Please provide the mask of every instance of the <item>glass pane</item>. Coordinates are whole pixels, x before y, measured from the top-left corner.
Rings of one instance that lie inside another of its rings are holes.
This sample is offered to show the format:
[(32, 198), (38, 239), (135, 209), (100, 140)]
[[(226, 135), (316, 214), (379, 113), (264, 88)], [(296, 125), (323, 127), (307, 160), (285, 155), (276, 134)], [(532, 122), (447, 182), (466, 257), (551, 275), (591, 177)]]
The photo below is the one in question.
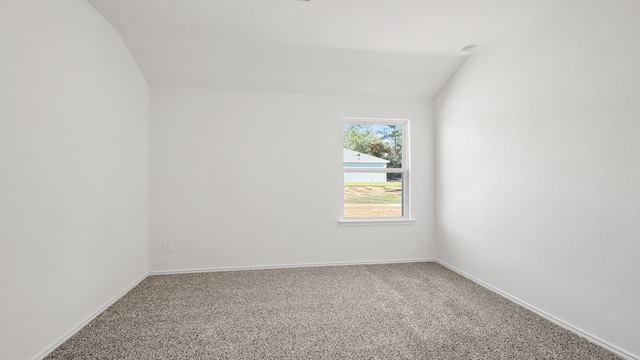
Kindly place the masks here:
[[(403, 185), (401, 173), (391, 173), (387, 174), (383, 173), (345, 173), (344, 188), (344, 218), (368, 218), (391, 217), (403, 217), (403, 208), (402, 204), (403, 200)], [(386, 181), (372, 181), (360, 182), (352, 176), (360, 176), (362, 175), (381, 175), (387, 177)]]
[(363, 167), (402, 168), (402, 153), (403, 125), (348, 123), (343, 123), (343, 163), (345, 168)]

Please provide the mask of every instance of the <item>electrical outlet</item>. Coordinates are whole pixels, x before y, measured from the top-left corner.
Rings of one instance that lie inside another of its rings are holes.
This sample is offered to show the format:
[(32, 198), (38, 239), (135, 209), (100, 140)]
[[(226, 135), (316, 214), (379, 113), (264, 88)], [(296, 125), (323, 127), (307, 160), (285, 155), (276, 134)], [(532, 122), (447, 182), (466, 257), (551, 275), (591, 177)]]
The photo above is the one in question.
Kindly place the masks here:
[(423, 242), (424, 240), (424, 236), (422, 232), (418, 232), (417, 234), (416, 232), (416, 241), (419, 242)]
[(163, 241), (163, 251), (167, 252), (172, 251), (173, 251), (173, 245), (171, 240), (167, 240)]

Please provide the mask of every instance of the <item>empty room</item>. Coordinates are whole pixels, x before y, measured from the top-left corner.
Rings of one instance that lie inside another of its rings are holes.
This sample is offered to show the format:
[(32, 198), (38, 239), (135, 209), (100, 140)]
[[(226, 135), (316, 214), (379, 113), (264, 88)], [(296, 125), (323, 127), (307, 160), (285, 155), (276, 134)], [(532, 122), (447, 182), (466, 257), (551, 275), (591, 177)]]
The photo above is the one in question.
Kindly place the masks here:
[(0, 0), (0, 359), (640, 359), (640, 0)]

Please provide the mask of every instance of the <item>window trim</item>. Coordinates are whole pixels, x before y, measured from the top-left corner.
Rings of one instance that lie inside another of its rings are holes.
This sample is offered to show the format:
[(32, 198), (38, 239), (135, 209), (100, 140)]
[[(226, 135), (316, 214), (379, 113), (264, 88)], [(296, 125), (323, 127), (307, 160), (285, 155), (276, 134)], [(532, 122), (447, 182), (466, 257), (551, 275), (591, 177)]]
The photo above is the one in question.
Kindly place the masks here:
[(339, 225), (343, 226), (354, 225), (402, 225), (411, 224), (415, 222), (411, 212), (411, 170), (410, 172), (411, 162), (410, 156), (411, 148), (409, 139), (410, 137), (410, 119), (381, 118), (343, 117), (341, 123), (343, 129), (345, 124), (393, 125), (398, 125), (402, 126), (402, 168), (345, 168), (343, 162), (341, 163), (343, 184), (342, 187), (344, 190), (344, 174), (361, 172), (398, 173), (402, 174), (403, 183), (402, 186), (402, 198), (403, 216), (399, 217), (373, 217), (351, 218), (345, 218), (344, 213), (344, 195), (342, 195), (341, 206), (341, 217), (338, 221)]

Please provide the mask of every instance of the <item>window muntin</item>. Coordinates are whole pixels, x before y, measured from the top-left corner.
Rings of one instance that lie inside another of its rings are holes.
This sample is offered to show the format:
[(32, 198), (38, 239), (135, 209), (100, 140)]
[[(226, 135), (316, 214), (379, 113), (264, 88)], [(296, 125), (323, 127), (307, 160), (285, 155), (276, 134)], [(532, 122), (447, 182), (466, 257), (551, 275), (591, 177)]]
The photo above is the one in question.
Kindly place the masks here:
[(344, 118), (343, 126), (343, 220), (363, 220), (367, 221), (386, 220), (401, 220), (410, 218), (409, 202), (408, 120), (380, 119), (364, 119)]

